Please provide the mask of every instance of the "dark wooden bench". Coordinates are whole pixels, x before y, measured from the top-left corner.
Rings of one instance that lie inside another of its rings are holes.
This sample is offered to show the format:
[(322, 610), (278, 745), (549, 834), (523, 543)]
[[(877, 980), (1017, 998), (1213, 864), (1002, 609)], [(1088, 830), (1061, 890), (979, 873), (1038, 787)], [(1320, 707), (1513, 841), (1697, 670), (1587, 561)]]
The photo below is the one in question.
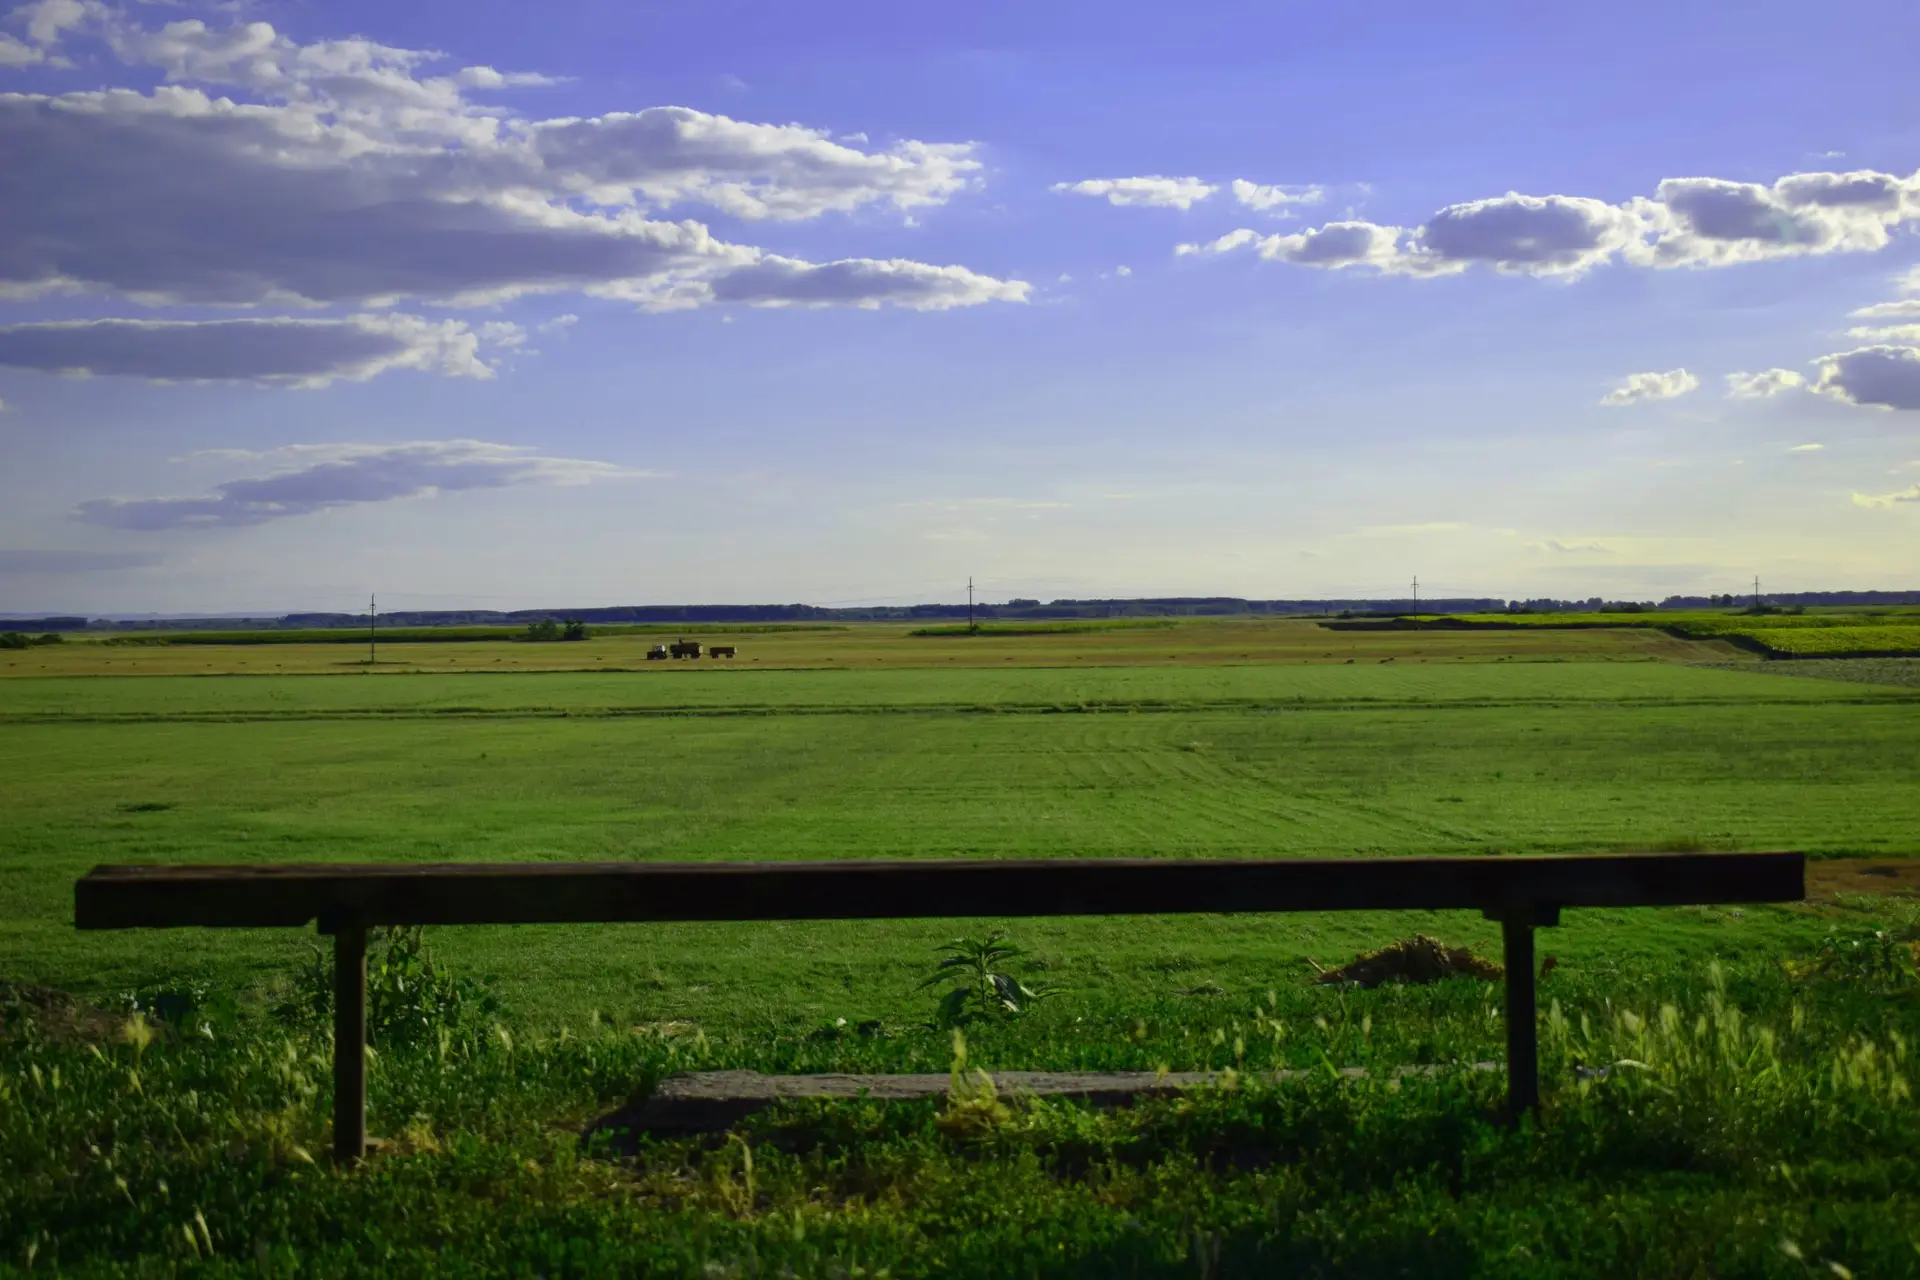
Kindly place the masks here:
[(992, 860), (716, 863), (356, 864), (101, 866), (75, 883), (75, 921), (78, 929), (317, 926), (335, 939), (334, 1148), (338, 1160), (356, 1162), (365, 1150), (365, 952), (369, 927), (415, 925), (813, 920), (1386, 910), (1478, 909), (1503, 927), (1509, 1114), (1516, 1116), (1538, 1102), (1534, 929), (1557, 924), (1562, 908), (1666, 906), (1799, 901), (1804, 897), (1804, 856), (1799, 853), (1744, 853), (1231, 860)]

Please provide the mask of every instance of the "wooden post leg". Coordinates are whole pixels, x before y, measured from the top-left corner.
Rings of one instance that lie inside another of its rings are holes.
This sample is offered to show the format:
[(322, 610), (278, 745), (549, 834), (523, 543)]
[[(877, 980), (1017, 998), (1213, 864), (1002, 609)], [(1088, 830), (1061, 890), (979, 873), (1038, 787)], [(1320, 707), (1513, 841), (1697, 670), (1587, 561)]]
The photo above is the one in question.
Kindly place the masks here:
[(1539, 1098), (1534, 921), (1526, 912), (1513, 912), (1502, 917), (1504, 948), (1508, 1086), (1508, 1121), (1517, 1123), (1523, 1113), (1537, 1109)]
[(348, 1167), (359, 1163), (364, 1154), (366, 1127), (366, 927), (357, 921), (342, 921), (335, 924), (334, 1029), (334, 1156), (337, 1164)]

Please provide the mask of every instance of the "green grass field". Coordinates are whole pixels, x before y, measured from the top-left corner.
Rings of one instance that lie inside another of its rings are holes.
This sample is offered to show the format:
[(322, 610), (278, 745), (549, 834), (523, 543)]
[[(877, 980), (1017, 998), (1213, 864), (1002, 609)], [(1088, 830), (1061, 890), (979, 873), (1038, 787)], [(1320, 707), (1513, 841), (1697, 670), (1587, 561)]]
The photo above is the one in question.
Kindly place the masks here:
[(1416, 619), (1406, 625), (1511, 630), (1525, 632), (1565, 630), (1637, 628), (1659, 630), (1683, 639), (1733, 642), (1753, 651), (1786, 658), (1920, 656), (1920, 609), (1884, 609), (1752, 614), (1736, 611), (1651, 611), (1644, 613), (1562, 613), (1465, 615)]
[[(1916, 1001), (1861, 982), (1798, 983), (1780, 965), (1832, 936), (1915, 929), (1913, 908), (1890, 899), (1758, 908), (1574, 912), (1540, 939), (1566, 1019), (1546, 1035), (1551, 1102), (1543, 1131), (1505, 1132), (1486, 1123), (1496, 1078), (1357, 1087), (1328, 1080), (1104, 1116), (1066, 1105), (971, 1119), (935, 1107), (790, 1108), (737, 1137), (673, 1141), (626, 1160), (584, 1159), (571, 1134), (587, 1116), (680, 1066), (945, 1071), (954, 1051), (918, 984), (941, 941), (994, 921), (442, 929), (428, 940), (456, 974), (488, 979), (505, 1012), (375, 1060), (373, 1129), (401, 1141), (362, 1175), (304, 1165), (325, 1144), (324, 1041), (267, 1016), (313, 941), (292, 931), (75, 933), (72, 880), (95, 863), (928, 857), (1357, 856), (1452, 853), (1795, 848), (1830, 857), (1920, 855), (1920, 691), (1898, 679), (1771, 678), (1720, 652), (1730, 670), (1677, 665), (1604, 632), (1587, 655), (1486, 636), (1385, 635), (1397, 649), (1348, 665), (1345, 638), (1272, 631), (1305, 660), (1258, 663), (1253, 629), (1231, 622), (1147, 634), (864, 638), (854, 669), (819, 669), (834, 636), (795, 636), (783, 669), (656, 664), (630, 671), (88, 676), (42, 667), (0, 683), (0, 982), (68, 991), (110, 1011), (162, 989), (228, 993), (237, 1011), (146, 1048), (0, 1033), (0, 1157), (24, 1174), (0, 1194), (0, 1266), (56, 1263), (60, 1273), (434, 1274), (471, 1255), (485, 1273), (850, 1274), (1797, 1275), (1832, 1258), (1867, 1276), (1920, 1269), (1907, 1049), (1920, 1035)], [(1010, 927), (1055, 995), (1026, 1020), (971, 1029), (971, 1061), (993, 1069), (1398, 1065), (1498, 1057), (1497, 988), (1469, 981), (1352, 994), (1311, 985), (1311, 969), (1419, 930), (1492, 950), (1498, 928), (1470, 914), (1357, 913), (1284, 917), (1021, 920)], [(1645, 1058), (1651, 1065), (1580, 1084), (1575, 1065)], [(946, 669), (942, 648), (997, 649)]]
[[(653, 674), (54, 679), (0, 681), (1, 755), (10, 819), (0, 845), (0, 974), (71, 989), (153, 982), (187, 958), (229, 980), (305, 945), (285, 935), (74, 936), (68, 924), (71, 880), (95, 863), (141, 861), (1381, 855), (1657, 848), (1799, 848), (1823, 854), (1920, 853), (1920, 696), (1908, 689), (1641, 663), (1492, 664), (815, 672), (684, 669)], [(775, 999), (757, 981), (768, 948), (830, 954), (868, 990), (893, 991), (941, 925), (453, 931), (443, 944), (462, 964), (509, 975), (518, 1006), (559, 1016), (652, 1003), (660, 1016), (714, 1016), (742, 1001), (790, 1000), (798, 1017), (824, 1011), (811, 979)], [(1316, 949), (1333, 954), (1400, 925), (1336, 917), (1308, 922), (1145, 922), (1112, 949), (1106, 925), (1034, 922), (1023, 931), (1081, 964), (1156, 964), (1162, 952), (1207, 952), (1243, 983)], [(1659, 916), (1568, 930), (1569, 948), (1631, 945)], [(692, 992), (668, 1007), (634, 984), (657, 970)]]

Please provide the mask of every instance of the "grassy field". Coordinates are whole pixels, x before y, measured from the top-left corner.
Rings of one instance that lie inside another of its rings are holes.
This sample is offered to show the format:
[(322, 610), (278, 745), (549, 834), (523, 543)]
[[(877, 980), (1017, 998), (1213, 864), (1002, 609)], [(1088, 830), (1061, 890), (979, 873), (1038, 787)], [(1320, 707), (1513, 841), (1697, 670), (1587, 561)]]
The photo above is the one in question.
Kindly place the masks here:
[[(666, 1143), (620, 1161), (585, 1159), (572, 1136), (580, 1122), (670, 1069), (947, 1070), (955, 1048), (917, 985), (944, 939), (994, 921), (441, 929), (429, 941), (454, 973), (487, 982), (504, 1009), (375, 1059), (373, 1125), (398, 1143), (359, 1176), (307, 1166), (326, 1141), (319, 1032), (268, 1015), (312, 953), (296, 932), (74, 933), (71, 881), (98, 862), (1343, 855), (1793, 848), (1831, 857), (1920, 855), (1920, 695), (1898, 665), (1755, 663), (1714, 645), (1637, 631), (1326, 634), (1306, 624), (1232, 621), (1140, 632), (914, 637), (899, 629), (743, 637), (741, 662), (551, 672), (399, 666), (339, 675), (274, 673), (247, 647), (191, 652), (235, 676), (182, 675), (178, 649), (10, 651), (0, 698), (0, 986), (58, 988), (108, 1011), (186, 991), (205, 1010), (146, 1049), (86, 1032), (24, 1034), (0, 997), (0, 1151), (0, 1262), (72, 1273), (439, 1273), (470, 1257), (481, 1273), (848, 1274), (1800, 1275), (1832, 1258), (1864, 1275), (1920, 1270), (1908, 1045), (1920, 1037), (1920, 1004), (1870, 969), (1801, 981), (1780, 964), (1920, 928), (1911, 905), (1885, 898), (1777, 907), (1571, 913), (1540, 941), (1559, 963), (1542, 990), (1564, 1013), (1543, 1032), (1554, 1099), (1543, 1130), (1512, 1133), (1486, 1123), (1498, 1080), (1467, 1074), (1391, 1087), (1316, 1080), (1103, 1116), (1074, 1107), (789, 1109), (737, 1136)], [(1497, 988), (1468, 981), (1354, 993), (1311, 985), (1312, 968), (1419, 930), (1493, 950), (1498, 928), (1470, 914), (1026, 920), (1011, 927), (1054, 996), (1025, 1019), (970, 1028), (970, 1061), (992, 1069), (1405, 1065), (1498, 1057)], [(510, 649), (573, 652), (640, 643), (615, 639)], [(1843, 677), (1768, 678), (1782, 666)], [(1574, 1070), (1629, 1059), (1603, 1080)]]
[(1509, 630), (1520, 632), (1632, 628), (1655, 630), (1686, 640), (1731, 643), (1766, 656), (1791, 658), (1920, 656), (1920, 609), (1826, 610), (1813, 612), (1748, 614), (1742, 611), (1663, 611), (1634, 614), (1606, 613), (1559, 613), (1438, 616), (1387, 623), (1334, 623), (1335, 627), (1393, 626)]
[[(921, 636), (902, 626), (863, 625), (841, 628), (685, 629), (704, 642), (737, 645), (736, 666), (812, 669), (955, 667), (1209, 666), (1240, 663), (1465, 662), (1498, 659), (1712, 660), (1742, 656), (1727, 642), (1687, 640), (1632, 626), (1501, 635), (1451, 634), (1334, 633), (1303, 619), (1230, 618), (1148, 626), (985, 630), (975, 636), (938, 627)], [(115, 644), (101, 637), (76, 635), (57, 645), (0, 652), (0, 677), (54, 675), (339, 674), (369, 672), (364, 648), (332, 643), (221, 645)], [(674, 631), (597, 634), (583, 642), (531, 643), (489, 640), (411, 642), (381, 651), (375, 671), (386, 673), (500, 671), (684, 670), (697, 664), (646, 661), (645, 650)]]
[[(10, 680), (0, 683), (0, 762), (10, 819), (0, 844), (0, 974), (81, 991), (154, 982), (185, 961), (232, 981), (305, 945), (286, 935), (75, 936), (68, 925), (71, 880), (94, 863), (127, 861), (802, 858), (948, 856), (1278, 856), (1656, 848), (1801, 848), (1825, 854), (1920, 853), (1920, 695), (1909, 689), (1642, 663), (1488, 663), (1444, 664), (817, 672), (687, 669), (655, 675), (481, 675)], [(507, 975), (520, 1008), (574, 1017), (589, 1009), (711, 1018), (744, 1004), (788, 1003), (798, 1018), (827, 1013), (836, 984), (904, 999), (911, 962), (945, 927), (894, 925), (455, 931), (443, 944), (463, 966)], [(1170, 955), (1206, 956), (1205, 980), (1257, 985), (1310, 952), (1327, 957), (1413, 925), (1337, 916), (1326, 920), (1028, 924), (1022, 930), (1065, 964), (1116, 968), (1129, 982)], [(1695, 949), (1798, 927), (1791, 913), (1753, 913), (1739, 926), (1680, 915), (1591, 920), (1564, 932), (1569, 951), (1634, 950), (1696, 934)], [(806, 963), (776, 995), (758, 977), (778, 954), (832, 957)], [(1446, 927), (1482, 939), (1488, 927), (1463, 919)]]

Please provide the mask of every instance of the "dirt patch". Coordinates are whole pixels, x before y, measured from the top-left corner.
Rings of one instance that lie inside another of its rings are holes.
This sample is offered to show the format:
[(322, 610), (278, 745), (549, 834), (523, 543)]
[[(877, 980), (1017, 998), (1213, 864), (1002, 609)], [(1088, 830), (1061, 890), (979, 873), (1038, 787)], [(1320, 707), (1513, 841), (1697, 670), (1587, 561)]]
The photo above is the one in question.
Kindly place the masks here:
[(104, 1041), (120, 1034), (127, 1019), (78, 1000), (69, 994), (55, 989), (22, 985), (0, 980), (0, 1035), (22, 1034), (30, 1024), (41, 1036), (54, 1040)]
[(1358, 956), (1349, 964), (1333, 969), (1320, 971), (1318, 981), (1325, 983), (1353, 983), (1370, 989), (1387, 982), (1428, 983), (1456, 976), (1466, 976), (1489, 980), (1501, 980), (1504, 971), (1501, 966), (1474, 954), (1466, 947), (1453, 947), (1426, 935), (1416, 936)]
[(1808, 900), (1831, 900), (1846, 894), (1920, 897), (1920, 858), (1884, 859), (1833, 858), (1829, 859), (1809, 859), (1806, 865), (1806, 890)]

